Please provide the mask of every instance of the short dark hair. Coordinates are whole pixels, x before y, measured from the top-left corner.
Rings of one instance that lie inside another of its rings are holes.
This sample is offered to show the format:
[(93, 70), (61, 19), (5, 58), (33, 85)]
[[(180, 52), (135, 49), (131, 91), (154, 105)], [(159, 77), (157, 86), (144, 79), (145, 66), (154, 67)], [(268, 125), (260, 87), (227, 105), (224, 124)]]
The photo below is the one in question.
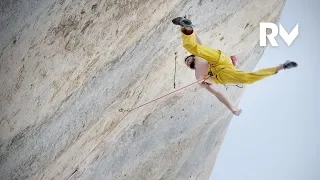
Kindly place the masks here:
[(185, 63), (186, 61), (189, 57), (195, 57), (195, 55), (191, 54), (193, 55), (190, 55), (185, 58)]
[[(192, 69), (195, 69), (195, 62), (193, 61), (190, 65), (191, 70)], [(185, 63), (186, 61), (189, 57), (194, 57), (196, 56), (192, 54), (190, 55), (185, 58)]]

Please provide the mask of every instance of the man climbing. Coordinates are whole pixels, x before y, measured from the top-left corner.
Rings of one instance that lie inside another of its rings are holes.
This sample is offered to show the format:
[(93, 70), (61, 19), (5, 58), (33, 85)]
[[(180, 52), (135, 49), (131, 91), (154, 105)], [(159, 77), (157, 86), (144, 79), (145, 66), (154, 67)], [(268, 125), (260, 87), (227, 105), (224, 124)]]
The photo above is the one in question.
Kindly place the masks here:
[(230, 111), (235, 115), (239, 116), (241, 114), (242, 110), (232, 104), (230, 100), (223, 92), (219, 90), (217, 84), (251, 84), (266, 77), (276, 74), (283, 69), (289, 69), (297, 66), (297, 62), (288, 61), (278, 66), (271, 68), (262, 69), (254, 72), (246, 72), (239, 70), (235, 67), (236, 63), (236, 58), (233, 56), (230, 57), (221, 51), (207, 47), (202, 45), (199, 39), (196, 35), (191, 21), (187, 18), (177, 17), (172, 20), (172, 23), (181, 27), (181, 31), (183, 43), (183, 47), (193, 55), (185, 57), (185, 62), (188, 67), (195, 70), (195, 74), (196, 78), (200, 82), (200, 86), (206, 89), (217, 97), (223, 104), (227, 106)]

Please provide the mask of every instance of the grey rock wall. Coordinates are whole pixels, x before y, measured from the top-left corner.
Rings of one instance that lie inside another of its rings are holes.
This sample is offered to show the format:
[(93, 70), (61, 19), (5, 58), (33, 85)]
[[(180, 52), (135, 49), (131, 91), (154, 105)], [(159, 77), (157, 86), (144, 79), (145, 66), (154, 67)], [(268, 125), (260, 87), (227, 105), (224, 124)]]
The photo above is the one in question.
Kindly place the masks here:
[[(209, 179), (218, 152), (232, 115), (214, 96), (195, 85), (131, 112), (124, 118), (125, 113), (119, 112), (119, 108), (130, 109), (196, 81), (193, 72), (184, 65), (184, 57), (189, 54), (182, 47), (179, 28), (171, 24), (171, 18), (188, 14), (195, 23), (199, 37), (208, 46), (222, 50), (230, 55), (237, 55), (240, 62), (240, 69), (251, 71), (263, 53), (264, 48), (259, 46), (259, 21), (276, 22), (284, 4), (284, 0), (229, 0), (201, 1), (161, 0), (157, 1), (143, 0), (80, 1), (70, 0), (58, 0), (12, 1), (6, 0), (0, 2), (0, 78), (0, 179), (140, 179)], [(234, 102), (239, 102), (243, 90), (232, 87), (226, 91)], [(173, 87), (175, 60), (177, 60), (175, 78), (176, 88)]]

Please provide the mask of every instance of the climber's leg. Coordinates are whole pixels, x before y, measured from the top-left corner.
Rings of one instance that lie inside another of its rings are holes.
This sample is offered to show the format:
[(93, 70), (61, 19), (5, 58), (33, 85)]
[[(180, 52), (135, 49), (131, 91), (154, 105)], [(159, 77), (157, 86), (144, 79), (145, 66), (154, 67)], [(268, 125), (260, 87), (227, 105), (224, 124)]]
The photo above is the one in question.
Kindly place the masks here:
[(218, 78), (221, 84), (251, 84), (266, 77), (273, 75), (284, 69), (288, 69), (292, 68), (297, 67), (298, 63), (290, 61), (286, 61), (285, 63), (280, 65), (276, 67), (263, 69), (253, 72), (247, 72), (241, 71), (235, 68), (227, 68), (223, 70), (219, 73)]
[(191, 21), (187, 19), (179, 17), (176, 18), (171, 21), (176, 25), (182, 26), (181, 27), (181, 31), (183, 43), (183, 47), (189, 52), (194, 55), (202, 58), (205, 60), (207, 60), (210, 64), (215, 65), (219, 64), (219, 60), (221, 52), (218, 50), (210, 48), (206, 46), (201, 45), (197, 40), (194, 29), (193, 29)]
[(273, 75), (277, 73), (280, 67), (276, 67), (272, 68), (263, 69), (253, 72), (246, 72), (235, 69), (232, 68), (223, 70), (219, 75), (219, 80), (220, 80), (222, 84), (251, 84), (266, 77)]

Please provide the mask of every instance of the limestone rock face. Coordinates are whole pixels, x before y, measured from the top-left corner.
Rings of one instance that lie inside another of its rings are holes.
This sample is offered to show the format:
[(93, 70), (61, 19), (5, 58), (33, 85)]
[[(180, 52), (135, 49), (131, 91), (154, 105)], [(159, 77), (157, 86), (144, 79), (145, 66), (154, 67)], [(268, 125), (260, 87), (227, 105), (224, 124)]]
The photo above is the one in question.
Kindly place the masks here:
[[(171, 24), (171, 19), (177, 16), (189, 15), (203, 44), (223, 51), (230, 55), (238, 55), (240, 70), (252, 70), (263, 53), (264, 47), (259, 47), (259, 21), (277, 22), (285, 0), (216, 0), (212, 1), (176, 0), (131, 0), (88, 1), (80, 0), (35, 0), (31, 1), (15, 0), (2, 0), (0, 4), (0, 134), (0, 179), (38, 179), (105, 179), (110, 180), (209, 179), (218, 152), (232, 115), (213, 95), (201, 88), (196, 84), (133, 111), (126, 115), (126, 112), (118, 112), (120, 108), (131, 109), (194, 82), (194, 72), (185, 66), (184, 57), (189, 55), (182, 46), (181, 34), (178, 27)], [(243, 90), (231, 86), (226, 92), (235, 103), (239, 101)]]

